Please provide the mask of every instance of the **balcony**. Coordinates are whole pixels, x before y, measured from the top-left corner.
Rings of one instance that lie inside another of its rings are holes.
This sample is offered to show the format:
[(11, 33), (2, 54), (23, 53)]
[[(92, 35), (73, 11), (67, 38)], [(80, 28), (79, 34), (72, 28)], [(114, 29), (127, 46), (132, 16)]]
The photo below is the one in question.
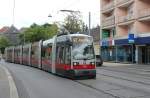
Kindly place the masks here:
[(117, 5), (119, 5), (121, 7), (126, 7), (130, 5), (134, 0), (117, 0)]
[(105, 13), (112, 11), (114, 8), (114, 1), (111, 2), (107, 4), (102, 6), (102, 13), (104, 13), (107, 12)]
[(134, 18), (133, 14), (129, 14), (126, 16), (122, 16), (118, 18), (118, 23), (127, 23), (128, 25), (128, 22), (134, 19)]
[(148, 20), (149, 22), (150, 18), (150, 8), (145, 9), (139, 10), (139, 12), (138, 16), (139, 20), (143, 20), (144, 21)]
[(102, 26), (105, 27), (110, 26), (111, 27), (112, 25), (112, 28), (115, 24), (115, 17), (113, 16), (106, 18), (102, 21)]

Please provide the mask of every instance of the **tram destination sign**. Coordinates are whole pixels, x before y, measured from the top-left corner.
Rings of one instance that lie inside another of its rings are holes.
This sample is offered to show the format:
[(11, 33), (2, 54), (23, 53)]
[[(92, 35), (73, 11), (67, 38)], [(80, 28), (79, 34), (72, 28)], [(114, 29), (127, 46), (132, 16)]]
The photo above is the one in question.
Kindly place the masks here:
[(90, 37), (73, 37), (72, 39), (73, 43), (91, 43), (92, 42), (92, 38)]

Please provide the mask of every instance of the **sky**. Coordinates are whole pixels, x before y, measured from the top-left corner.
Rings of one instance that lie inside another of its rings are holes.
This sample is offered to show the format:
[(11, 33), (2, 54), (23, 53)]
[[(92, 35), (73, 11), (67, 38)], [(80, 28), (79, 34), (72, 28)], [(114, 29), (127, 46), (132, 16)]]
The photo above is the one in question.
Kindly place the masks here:
[[(99, 23), (100, 21), (100, 0), (15, 0), (15, 6), (14, 14), (15, 18), (14, 19), (14, 25), (18, 28), (24, 27), (28, 27), (32, 24), (35, 23), (40, 24), (58, 22), (62, 22), (64, 18), (68, 13), (61, 12), (60, 10), (69, 10), (80, 11), (82, 16), (83, 21), (87, 24), (88, 24), (88, 16), (90, 11), (91, 13), (91, 27), (96, 27), (94, 26), (101, 24)], [(11, 26), (13, 23), (13, 2), (14, 0), (0, 0), (0, 28), (4, 26)], [(52, 17), (48, 17), (49, 13)]]

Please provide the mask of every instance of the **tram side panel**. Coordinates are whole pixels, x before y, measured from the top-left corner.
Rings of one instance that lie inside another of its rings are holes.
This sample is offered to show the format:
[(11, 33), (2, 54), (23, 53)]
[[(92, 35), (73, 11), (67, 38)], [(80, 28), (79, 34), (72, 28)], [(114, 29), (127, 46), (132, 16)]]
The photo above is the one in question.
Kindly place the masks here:
[(56, 67), (56, 73), (60, 75), (67, 76), (68, 76), (67, 73), (67, 71), (71, 69), (71, 59), (70, 46), (63, 43), (57, 43), (56, 50), (56, 63), (55, 61)]
[(22, 64), (23, 58), (23, 46), (21, 44), (20, 49), (20, 56), (19, 54), (20, 63), (18, 64)]
[(8, 48), (9, 47), (5, 48), (5, 61), (8, 62)]
[(28, 44), (23, 46), (23, 51), (22, 56), (23, 54), (22, 59), (22, 64), (27, 65), (31, 65), (30, 58), (31, 60), (31, 44)]
[(19, 51), (17, 45), (14, 49), (14, 63), (17, 63), (18, 61), (18, 53)]
[(31, 49), (31, 66), (38, 68), (39, 68), (39, 59), (40, 61), (39, 57), (41, 50), (40, 52), (40, 48), (39, 43), (41, 42), (36, 42), (32, 44)]
[(49, 72), (52, 72), (52, 46), (43, 46), (42, 49), (42, 69)]
[(21, 46), (18, 46), (14, 48), (14, 63), (20, 64), (22, 56), (21, 55)]
[(9, 47), (8, 49), (7, 47), (7, 61), (9, 62), (13, 62), (13, 55), (14, 55), (13, 51), (13, 47)]

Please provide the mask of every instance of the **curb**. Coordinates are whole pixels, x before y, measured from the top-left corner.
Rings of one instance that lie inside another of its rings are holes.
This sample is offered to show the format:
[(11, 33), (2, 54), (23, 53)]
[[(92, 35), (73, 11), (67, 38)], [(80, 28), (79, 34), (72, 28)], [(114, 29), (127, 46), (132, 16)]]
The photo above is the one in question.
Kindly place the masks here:
[(10, 98), (19, 98), (16, 86), (14, 81), (12, 77), (10, 71), (9, 73), (8, 69), (3, 66), (1, 66), (2, 70), (3, 68), (4, 70), (5, 71), (8, 78), (10, 89)]

